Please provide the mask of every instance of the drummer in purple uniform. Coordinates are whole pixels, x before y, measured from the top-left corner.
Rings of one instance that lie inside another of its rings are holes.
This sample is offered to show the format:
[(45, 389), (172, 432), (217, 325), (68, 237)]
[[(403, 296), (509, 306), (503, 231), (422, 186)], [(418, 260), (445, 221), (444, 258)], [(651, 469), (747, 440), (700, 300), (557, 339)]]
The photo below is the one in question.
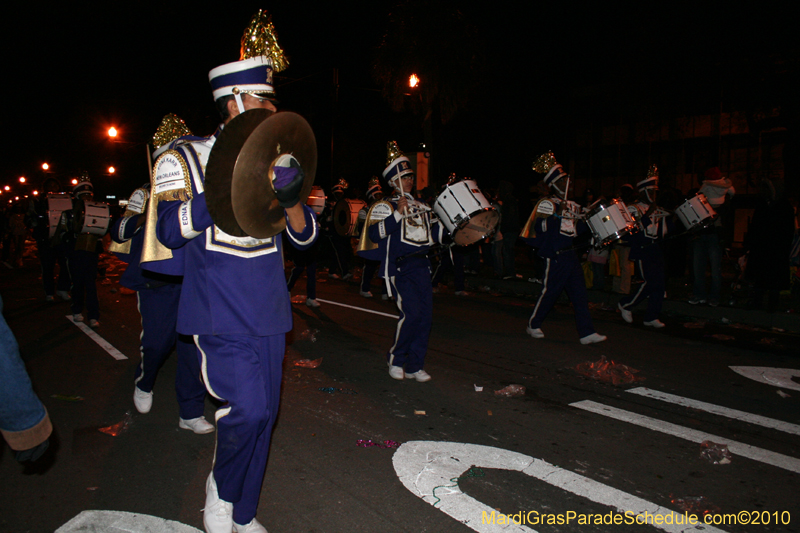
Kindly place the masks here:
[(369, 239), (378, 245), (381, 272), (386, 280), (389, 294), (395, 297), (400, 315), (393, 344), (387, 354), (390, 376), (396, 380), (414, 379), (420, 382), (430, 381), (431, 376), (423, 369), (432, 320), (432, 306), (431, 265), (426, 253), (434, 243), (441, 243), (445, 235), (443, 226), (437, 221), (432, 223), (430, 217), (430, 209), (424, 204), (415, 200), (411, 193), (415, 184), (415, 177), (408, 158), (399, 149), (393, 140), (388, 146), (388, 163), (382, 175), (384, 179), (394, 190), (394, 195), (388, 201), (392, 210), (390, 215), (373, 224), (372, 215), (379, 206), (389, 208), (384, 201), (373, 205), (367, 217), (367, 228)]
[[(572, 247), (575, 236), (587, 230), (586, 224), (579, 217), (581, 208), (577, 203), (567, 200), (570, 184), (570, 179), (552, 153), (548, 152), (539, 157), (533, 166), (534, 171), (546, 174), (543, 180), (553, 194), (543, 202), (537, 204), (538, 214), (534, 211), (521, 237), (528, 244), (538, 249), (538, 255), (545, 260), (545, 271), (542, 290), (526, 329), (531, 338), (545, 338), (541, 326), (563, 291), (566, 291), (574, 309), (576, 324), (581, 344), (591, 344), (605, 341), (608, 337), (596, 333), (589, 310), (584, 276), (576, 252)], [(525, 236), (531, 234), (536, 237)]]
[(648, 298), (648, 303), (643, 322), (646, 327), (662, 328), (666, 325), (659, 319), (665, 292), (665, 269), (663, 253), (658, 243), (673, 227), (668, 212), (658, 207), (656, 201), (659, 178), (656, 165), (652, 165), (645, 179), (637, 183), (639, 194), (639, 202), (629, 207), (629, 211), (639, 219), (643, 230), (626, 238), (630, 245), (629, 259), (637, 264), (644, 281), (635, 292), (620, 299), (618, 306), (622, 317), (628, 324), (633, 322), (632, 309), (642, 301)]
[[(165, 154), (156, 166), (156, 187), (161, 175), (166, 183), (191, 184), (191, 190), (158, 191), (175, 199), (158, 203), (158, 239), (170, 248), (185, 248), (185, 273), (178, 314), (178, 333), (193, 335), (200, 359), (203, 379), (210, 394), (224, 403), (217, 413), (217, 443), (214, 464), (206, 484), (204, 526), (209, 533), (266, 533), (266, 529), (255, 519), (266, 466), (272, 430), (278, 412), (286, 334), (292, 328), (291, 303), (284, 276), (281, 234), (264, 239), (232, 236), (215, 225), (209, 213), (204, 192), (204, 165), (220, 130), (206, 140), (177, 145)], [(249, 26), (264, 32), (251, 37), (267, 45), (253, 53), (249, 34), (240, 60), (217, 67), (208, 74), (224, 125), (247, 110), (260, 108), (275, 111), (272, 72), (287, 66), (272, 31), (273, 26), (266, 13), (259, 12)], [(287, 241), (299, 249), (310, 248), (319, 234), (313, 210), (299, 201), (304, 175), (296, 158), (286, 153), (274, 160), (270, 173), (278, 202), (285, 212)]]

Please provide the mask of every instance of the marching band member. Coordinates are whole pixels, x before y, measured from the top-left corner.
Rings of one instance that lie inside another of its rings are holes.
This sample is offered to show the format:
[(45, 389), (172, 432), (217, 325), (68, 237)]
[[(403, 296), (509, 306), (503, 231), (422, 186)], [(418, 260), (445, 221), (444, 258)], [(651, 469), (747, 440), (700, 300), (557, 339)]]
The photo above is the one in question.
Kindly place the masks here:
[(633, 317), (631, 309), (643, 300), (648, 298), (648, 305), (644, 318), (644, 325), (655, 328), (661, 328), (665, 326), (659, 319), (665, 293), (665, 270), (663, 253), (657, 241), (665, 236), (669, 230), (668, 214), (665, 210), (658, 208), (656, 201), (659, 178), (656, 165), (652, 165), (645, 179), (637, 183), (639, 194), (639, 200), (635, 205), (629, 206), (629, 210), (640, 222), (644, 230), (634, 233), (626, 238), (630, 245), (629, 259), (637, 263), (644, 281), (636, 292), (620, 299), (618, 307), (625, 322), (632, 323)]
[[(46, 301), (55, 301), (54, 295), (65, 301), (70, 301), (69, 291), (71, 286), (71, 282), (67, 265), (66, 249), (63, 243), (57, 244), (53, 243), (49, 233), (50, 222), (48, 218), (49, 202), (48, 195), (59, 193), (61, 186), (55, 178), (47, 178), (43, 185), (43, 194), (31, 200), (28, 210), (28, 217), (33, 228), (33, 235), (36, 241), (42, 272), (42, 280)], [(57, 281), (55, 281), (55, 266), (57, 262), (59, 266)]]
[[(364, 231), (363, 226), (366, 220), (368, 211), (370, 207), (383, 198), (383, 191), (379, 179), (374, 175), (368, 183), (367, 196), (368, 206), (361, 209), (358, 214), (359, 223), (362, 227), (360, 233)], [(371, 291), (371, 284), (373, 276), (377, 272), (381, 262), (364, 258), (364, 265), (359, 294), (363, 297), (370, 298), (374, 297)], [(382, 288), (383, 298), (386, 299), (385, 289)]]
[[(279, 406), (286, 333), (292, 329), (291, 305), (284, 272), (281, 234), (266, 239), (231, 236), (215, 225), (208, 211), (204, 192), (205, 164), (220, 131), (201, 141), (176, 143), (155, 165), (155, 185), (170, 201), (158, 200), (158, 239), (169, 248), (185, 248), (185, 272), (178, 313), (178, 333), (193, 335), (201, 361), (203, 379), (210, 394), (225, 403), (217, 412), (217, 443), (213, 469), (207, 480), (204, 525), (208, 533), (266, 533), (266, 529), (255, 519), (273, 429)], [(260, 10), (243, 38), (241, 60), (211, 69), (209, 78), (224, 124), (249, 110), (259, 108), (275, 111), (272, 73), (286, 67), (283, 51), (278, 47), (270, 17)], [(312, 209), (299, 201), (305, 176), (296, 158), (287, 153), (277, 157), (271, 174), (278, 203), (284, 211), (287, 240), (298, 249), (309, 248), (318, 237), (318, 227)], [(165, 190), (170, 182), (175, 184), (174, 190)], [(184, 183), (191, 185), (191, 190), (184, 189)]]
[(93, 186), (87, 175), (83, 175), (73, 189), (74, 203), (75, 207), (72, 211), (62, 213), (62, 222), (66, 223), (66, 237), (69, 241), (67, 254), (69, 271), (72, 282), (72, 310), (74, 322), (84, 322), (84, 317), (82, 313), (84, 304), (86, 304), (89, 326), (95, 328), (99, 326), (99, 303), (96, 282), (99, 257), (100, 235), (82, 232), (82, 229), (77, 227), (76, 211), (81, 203), (93, 201)]
[(149, 182), (143, 187), (134, 191), (123, 216), (116, 221), (111, 232), (112, 239), (116, 244), (131, 243), (116, 255), (129, 265), (120, 278), (120, 285), (135, 291), (137, 295), (137, 307), (141, 316), (142, 331), (140, 337), (140, 347), (141, 361), (135, 370), (133, 402), (138, 412), (145, 414), (151, 410), (153, 399), (153, 387), (160, 368), (175, 346), (177, 354), (177, 371), (175, 381), (176, 396), (179, 404), (179, 427), (200, 434), (214, 432), (214, 426), (203, 417), (206, 389), (200, 378), (200, 364), (192, 338), (178, 335), (176, 328), (182, 277), (156, 273), (139, 267), (144, 241), (145, 209), (149, 194)]
[(373, 205), (367, 219), (369, 240), (378, 244), (381, 260), (380, 268), (386, 280), (390, 296), (395, 294), (400, 317), (397, 327), (394, 342), (387, 355), (390, 376), (396, 380), (415, 379), (419, 382), (429, 381), (432, 377), (423, 369), (432, 320), (432, 296), (430, 264), (425, 252), (436, 242), (441, 243), (445, 233), (442, 225), (437, 222), (431, 223), (429, 211), (426, 205), (413, 199), (412, 193), (415, 183), (415, 177), (408, 158), (400, 151), (395, 141), (388, 143), (388, 155), (387, 166), (382, 174), (384, 180), (393, 188), (394, 195), (387, 201), (393, 212), (379, 222), (371, 224), (371, 215), (377, 207), (388, 203), (380, 202)]
[(570, 184), (569, 176), (556, 161), (552, 151), (539, 157), (533, 165), (534, 170), (545, 175), (543, 181), (551, 190), (551, 196), (539, 202), (520, 236), (530, 245), (538, 248), (538, 254), (546, 263), (542, 291), (528, 323), (526, 331), (532, 338), (545, 338), (541, 325), (563, 291), (566, 291), (574, 309), (577, 328), (581, 344), (591, 344), (605, 341), (608, 337), (596, 333), (589, 310), (585, 281), (578, 257), (572, 248), (573, 242), (580, 232), (586, 231), (586, 225), (579, 217), (581, 208), (577, 203), (567, 200)]
[[(320, 240), (317, 240), (311, 247), (305, 250), (294, 249), (292, 253), (292, 258), (294, 265), (292, 269), (287, 283), (287, 287), (290, 292), (305, 270), (307, 278), (306, 287), (307, 296), (305, 303), (308, 307), (317, 308), (321, 305), (316, 298), (316, 283), (317, 261), (319, 250)], [(315, 189), (319, 191), (317, 193), (324, 200), (325, 198), (324, 192), (321, 187), (315, 186), (312, 190), (307, 202), (318, 216), (324, 210), (311, 203), (314, 199)]]

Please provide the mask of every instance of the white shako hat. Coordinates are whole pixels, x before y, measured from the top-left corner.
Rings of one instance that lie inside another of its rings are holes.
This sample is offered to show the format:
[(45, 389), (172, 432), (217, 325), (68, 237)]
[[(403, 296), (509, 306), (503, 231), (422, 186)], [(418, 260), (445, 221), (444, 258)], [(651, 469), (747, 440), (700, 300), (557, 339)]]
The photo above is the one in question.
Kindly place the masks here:
[(649, 188), (653, 188), (658, 189), (659, 177), (657, 166), (653, 164), (648, 171), (647, 176), (644, 180), (637, 182), (637, 190), (642, 191)]
[(251, 94), (274, 100), (273, 72), (280, 72), (288, 66), (288, 62), (277, 42), (277, 36), (270, 17), (265, 10), (259, 10), (246, 29), (241, 41), (240, 60), (216, 67), (209, 72), (209, 79), (215, 101), (223, 96), (234, 95), (240, 101), (240, 94)]
[(410, 165), (410, 161), (400, 150), (396, 141), (389, 141), (387, 147), (387, 165), (382, 174), (383, 179), (390, 185), (394, 179), (400, 178), (409, 174), (413, 176), (414, 172)]
[(371, 201), (375, 198), (376, 194), (382, 193), (382, 189), (381, 184), (379, 180), (376, 176), (373, 176), (368, 183), (368, 187), (366, 193), (367, 198)]
[(93, 185), (90, 180), (88, 174), (84, 173), (78, 178), (78, 182), (73, 188), (73, 196), (78, 199), (82, 194), (89, 193), (93, 193)]

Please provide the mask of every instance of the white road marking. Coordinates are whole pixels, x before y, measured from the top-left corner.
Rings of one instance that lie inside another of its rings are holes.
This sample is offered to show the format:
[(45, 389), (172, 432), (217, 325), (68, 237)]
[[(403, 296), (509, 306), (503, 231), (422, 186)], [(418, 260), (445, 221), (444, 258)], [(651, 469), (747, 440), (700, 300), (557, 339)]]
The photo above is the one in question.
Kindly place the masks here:
[[(450, 442), (411, 441), (401, 445), (394, 454), (392, 460), (398, 478), (409, 491), (475, 531), (482, 533), (490, 533), (499, 531), (520, 533), (537, 531), (519, 523), (503, 524), (484, 523), (484, 512), (488, 516), (499, 514), (496, 510), (463, 493), (453, 479), (460, 477), (472, 467), (518, 471), (568, 492), (615, 509), (620, 513), (631, 512), (635, 515), (672, 515), (682, 517), (682, 513), (658, 505), (533, 457), (495, 447)], [(652, 525), (656, 528), (671, 533), (686, 533), (697, 530), (695, 526), (668, 524)], [(703, 531), (713, 533), (723, 531), (703, 524)], [(567, 509), (559, 510), (541, 509), (541, 513), (566, 513)], [(518, 512), (527, 513), (536, 509), (510, 510), (512, 515)]]
[(115, 511), (102, 511), (93, 510), (84, 511), (59, 528), (55, 533), (84, 533), (90, 531), (94, 533), (202, 533), (200, 530), (175, 521), (166, 520), (148, 515)]
[(800, 460), (795, 458), (735, 441), (719, 436), (688, 428), (591, 401), (587, 400), (569, 404), (574, 407), (650, 429), (698, 443), (708, 440), (717, 443), (726, 444), (731, 453), (794, 472), (800, 473)]
[(341, 303), (318, 298), (316, 299), (321, 302), (339, 306), (361, 311), (392, 318), (399, 319), (398, 315), (389, 314), (364, 308)]
[(682, 397), (658, 391), (644, 387), (639, 387), (625, 391), (627, 392), (663, 401), (708, 412), (715, 415), (750, 423), (796, 435), (800, 435), (800, 425), (790, 423), (712, 404)]
[(128, 358), (104, 339), (98, 335), (98, 334), (85, 324), (81, 322), (75, 322), (70, 314), (65, 317), (75, 325), (114, 358), (118, 360), (126, 360)]
[(737, 366), (728, 367), (743, 376), (756, 381), (783, 388), (796, 390), (800, 391), (800, 384), (792, 380), (792, 377), (800, 377), (800, 370), (794, 369), (763, 367)]

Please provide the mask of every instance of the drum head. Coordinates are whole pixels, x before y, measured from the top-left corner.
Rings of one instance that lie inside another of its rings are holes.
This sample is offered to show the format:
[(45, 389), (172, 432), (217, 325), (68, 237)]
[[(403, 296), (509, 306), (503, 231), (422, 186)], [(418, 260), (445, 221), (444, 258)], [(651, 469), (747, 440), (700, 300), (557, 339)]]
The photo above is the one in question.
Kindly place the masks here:
[(474, 243), (482, 239), (493, 232), (498, 224), (500, 215), (495, 209), (489, 209), (476, 214), (470, 217), (465, 224), (454, 232), (453, 239), (456, 244), (462, 246), (466, 246)]

